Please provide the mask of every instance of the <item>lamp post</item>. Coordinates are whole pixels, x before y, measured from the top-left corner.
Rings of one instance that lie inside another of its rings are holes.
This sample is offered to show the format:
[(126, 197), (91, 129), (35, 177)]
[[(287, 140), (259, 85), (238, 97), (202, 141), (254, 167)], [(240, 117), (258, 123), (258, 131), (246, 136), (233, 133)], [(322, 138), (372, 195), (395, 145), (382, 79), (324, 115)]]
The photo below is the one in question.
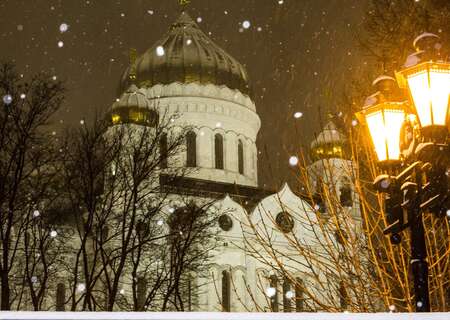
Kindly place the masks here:
[[(416, 308), (417, 312), (430, 312), (428, 285), (428, 268), (425, 235), (422, 217), (425, 212), (430, 212), (439, 216), (445, 215), (450, 201), (447, 180), (445, 173), (450, 161), (450, 150), (448, 142), (448, 115), (450, 91), (450, 64), (443, 60), (440, 50), (439, 37), (433, 34), (425, 33), (414, 40), (416, 52), (408, 58), (403, 70), (396, 73), (396, 79), (385, 76), (379, 77), (374, 83), (378, 89), (377, 93), (367, 99), (364, 109), (356, 115), (361, 122), (366, 124), (380, 167), (384, 172), (375, 179), (374, 186), (377, 190), (386, 194), (385, 209), (388, 226), (383, 233), (391, 235), (391, 243), (398, 244), (401, 240), (401, 233), (408, 228), (410, 233), (411, 260)], [(408, 91), (409, 99), (402, 99), (400, 95), (395, 95), (396, 81), (399, 87)]]

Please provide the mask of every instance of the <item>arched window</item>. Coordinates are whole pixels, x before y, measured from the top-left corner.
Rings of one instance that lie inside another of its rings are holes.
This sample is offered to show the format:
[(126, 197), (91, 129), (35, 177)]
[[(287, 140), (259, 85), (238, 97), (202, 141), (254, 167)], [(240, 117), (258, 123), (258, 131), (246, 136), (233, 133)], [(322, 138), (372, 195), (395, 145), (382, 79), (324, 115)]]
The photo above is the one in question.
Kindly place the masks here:
[(218, 169), (224, 169), (224, 151), (223, 136), (220, 134), (215, 134), (215, 142), (214, 140), (215, 146), (215, 168)]
[(274, 295), (272, 296), (270, 301), (271, 303), (271, 311), (273, 312), (277, 312), (279, 311), (278, 300), (278, 279), (276, 275), (272, 275), (270, 278), (270, 287), (275, 289), (274, 291)]
[(244, 149), (243, 144), (241, 140), (239, 140), (238, 143), (238, 170), (240, 174), (244, 174)]
[(187, 158), (186, 165), (188, 167), (196, 167), (197, 165), (196, 152), (196, 136), (195, 132), (191, 131), (190, 130), (187, 134), (186, 139)]
[(63, 283), (59, 283), (57, 284), (56, 297), (56, 311), (65, 311), (65, 299), (66, 301), (65, 292), (65, 284)]
[(345, 179), (340, 189), (340, 202), (342, 206), (347, 207), (352, 207), (353, 205), (353, 200), (351, 186), (349, 181), (347, 180), (349, 179)]
[(108, 241), (109, 237), (109, 228), (106, 224), (101, 230), (101, 234), (100, 238), (103, 244), (104, 244)]
[(317, 185), (316, 192), (313, 196), (313, 200), (315, 204), (315, 210), (319, 211), (321, 213), (325, 213), (326, 211), (326, 204), (325, 204), (323, 196), (324, 192), (324, 184), (322, 180), (319, 180)]
[(341, 281), (339, 286), (339, 290), (340, 305), (342, 310), (346, 310), (348, 306), (349, 302), (349, 299), (348, 294), (345, 285), (346, 284), (342, 281)]
[(148, 223), (145, 222), (141, 219), (139, 219), (136, 224), (135, 227), (137, 236), (139, 241), (143, 241), (148, 237), (150, 233), (150, 229)]
[(189, 312), (193, 311), (193, 287), (192, 289), (193, 283), (193, 279), (191, 275), (189, 275), (188, 278), (188, 286), (187, 290), (188, 300), (188, 310)]
[(228, 271), (224, 270), (222, 273), (222, 310), (225, 312), (230, 312), (231, 301), (230, 292), (231, 287), (230, 286), (231, 279), (230, 278), (230, 274)]
[(291, 290), (291, 284), (289, 279), (287, 278), (285, 278), (283, 284), (283, 312), (291, 312), (291, 304), (292, 300), (291, 300), (293, 296), (293, 292)]
[(296, 306), (296, 312), (303, 312), (304, 310), (304, 297), (303, 280), (299, 278), (296, 278), (295, 292)]
[(136, 289), (137, 293), (137, 306), (139, 311), (145, 311), (145, 305), (147, 296), (147, 281), (145, 277), (140, 275), (137, 279)]
[(159, 143), (160, 151), (160, 167), (163, 168), (167, 168), (168, 147), (167, 134), (166, 135), (165, 133), (161, 135)]

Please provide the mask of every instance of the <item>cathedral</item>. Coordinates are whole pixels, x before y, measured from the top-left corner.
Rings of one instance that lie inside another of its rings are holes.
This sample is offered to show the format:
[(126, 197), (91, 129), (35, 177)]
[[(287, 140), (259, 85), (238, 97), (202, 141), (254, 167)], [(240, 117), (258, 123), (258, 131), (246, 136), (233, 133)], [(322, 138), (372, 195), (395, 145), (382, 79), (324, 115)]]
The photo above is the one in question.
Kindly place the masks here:
[[(136, 57), (122, 76), (120, 83), (121, 96), (112, 107), (112, 120), (115, 125), (126, 123), (143, 124), (151, 112), (181, 115), (173, 120), (179, 127), (190, 126), (186, 138), (186, 148), (181, 157), (184, 165), (196, 169), (174, 184), (162, 174), (159, 180), (162, 187), (171, 192), (171, 207), (183, 193), (194, 195), (199, 200), (214, 200), (214, 207), (224, 211), (218, 220), (220, 245), (211, 258), (210, 277), (202, 277), (195, 279), (198, 289), (195, 306), (188, 308), (194, 311), (304, 311), (301, 301), (302, 290), (293, 287), (274, 276), (269, 263), (265, 263), (246, 250), (252, 237), (249, 225), (256, 230), (262, 226), (273, 231), (276, 250), (289, 250), (288, 238), (282, 233), (294, 233), (306, 239), (315, 235), (293, 219), (292, 215), (308, 217), (309, 221), (315, 221), (317, 208), (307, 200), (297, 194), (286, 184), (277, 192), (260, 189), (258, 185), (258, 150), (256, 142), (261, 123), (251, 92), (250, 80), (244, 66), (211, 40), (184, 11), (171, 26), (167, 34), (141, 55)], [(346, 138), (331, 121), (311, 144), (312, 162), (308, 169), (311, 176), (318, 179), (310, 184), (317, 186), (317, 181), (333, 186), (341, 196), (347, 195), (345, 205), (355, 217), (359, 215), (350, 179), (346, 173), (352, 162), (343, 157), (343, 149), (346, 143)], [(295, 272), (299, 279), (306, 280), (305, 270), (297, 268)]]

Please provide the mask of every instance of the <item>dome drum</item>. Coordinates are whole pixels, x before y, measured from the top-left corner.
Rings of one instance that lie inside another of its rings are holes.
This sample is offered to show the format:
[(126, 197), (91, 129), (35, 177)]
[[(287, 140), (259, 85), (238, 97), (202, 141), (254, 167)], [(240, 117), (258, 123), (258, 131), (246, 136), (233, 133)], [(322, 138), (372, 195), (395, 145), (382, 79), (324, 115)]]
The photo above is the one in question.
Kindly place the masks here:
[(136, 107), (120, 107), (112, 110), (111, 115), (111, 120), (113, 125), (130, 123), (154, 127), (158, 124), (158, 115), (156, 111), (151, 109), (142, 108)]

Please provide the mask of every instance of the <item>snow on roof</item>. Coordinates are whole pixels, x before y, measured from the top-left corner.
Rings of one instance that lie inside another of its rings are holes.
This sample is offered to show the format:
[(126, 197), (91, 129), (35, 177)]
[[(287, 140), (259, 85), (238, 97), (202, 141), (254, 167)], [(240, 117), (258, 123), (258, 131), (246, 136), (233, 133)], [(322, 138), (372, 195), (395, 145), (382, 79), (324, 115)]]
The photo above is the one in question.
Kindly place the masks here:
[(423, 33), (417, 37), (415, 39), (413, 42), (413, 46), (416, 47), (417, 43), (422, 39), (430, 37), (439, 38), (437, 39), (441, 38), (437, 35), (432, 33), (425, 32)]
[(395, 81), (395, 79), (393, 77), (385, 75), (382, 75), (378, 77), (372, 82), (372, 86), (374, 86), (378, 84), (380, 82), (386, 80), (390, 80)]
[(381, 93), (379, 91), (371, 95), (366, 98), (364, 103), (363, 108), (366, 108), (375, 105), (378, 101), (378, 97), (379, 97)]
[(406, 68), (412, 67), (418, 64), (421, 60), (420, 55), (423, 54), (424, 51), (418, 51), (420, 52), (416, 52), (408, 56), (404, 65), (405, 69)]

